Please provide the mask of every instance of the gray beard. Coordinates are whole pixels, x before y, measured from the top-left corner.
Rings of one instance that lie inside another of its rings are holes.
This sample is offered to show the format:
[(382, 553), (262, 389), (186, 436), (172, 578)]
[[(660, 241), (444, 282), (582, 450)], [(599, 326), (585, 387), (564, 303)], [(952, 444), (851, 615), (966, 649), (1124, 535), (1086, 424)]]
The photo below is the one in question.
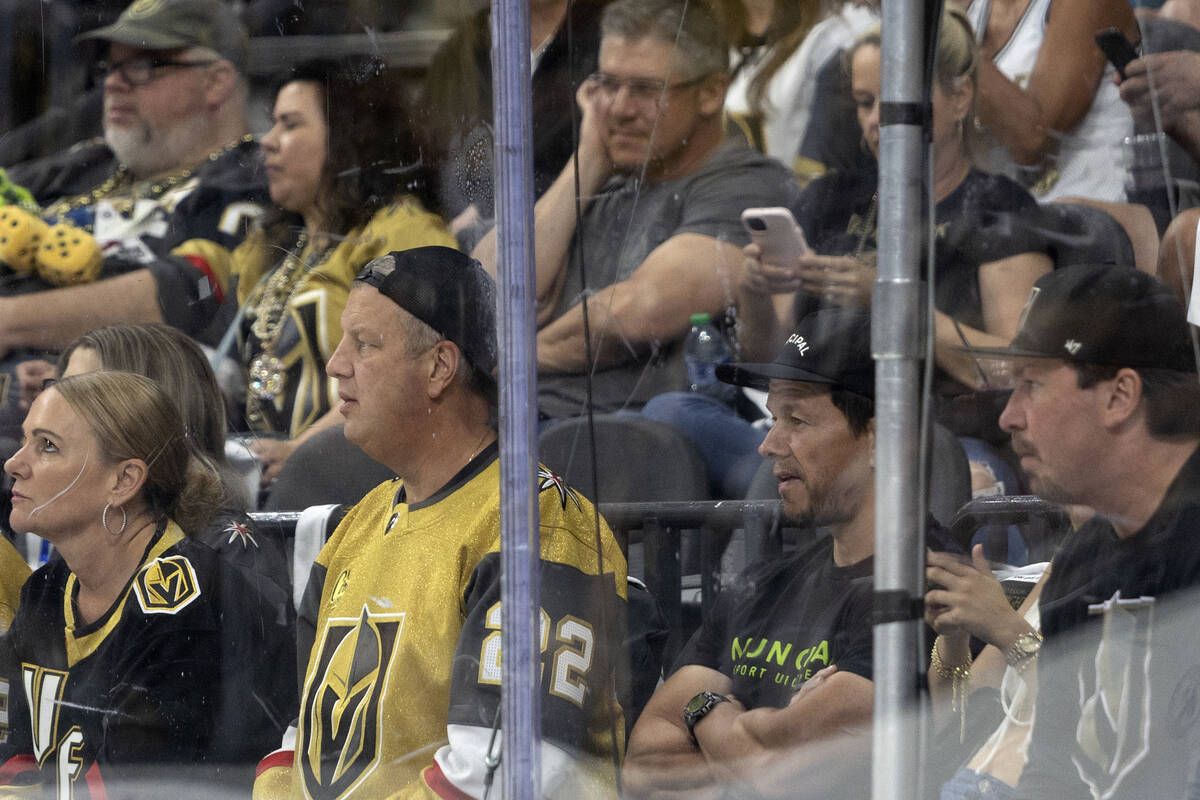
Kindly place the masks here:
[(114, 130), (105, 130), (105, 141), (116, 156), (119, 163), (128, 168), (136, 177), (143, 178), (190, 166), (185, 160), (185, 154), (192, 150), (196, 136), (189, 131), (191, 121), (173, 124), (170, 130), (159, 130), (157, 136), (147, 123), (139, 123), (133, 128)]

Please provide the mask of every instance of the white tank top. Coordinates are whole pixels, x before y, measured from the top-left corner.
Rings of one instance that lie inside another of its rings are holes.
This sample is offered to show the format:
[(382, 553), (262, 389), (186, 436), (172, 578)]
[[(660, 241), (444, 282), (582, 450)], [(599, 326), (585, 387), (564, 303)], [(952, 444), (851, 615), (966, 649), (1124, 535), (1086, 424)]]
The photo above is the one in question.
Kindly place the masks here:
[[(1048, 154), (1041, 165), (1029, 167), (1017, 165), (1002, 147), (997, 145), (977, 159), (983, 169), (1008, 175), (1027, 186), (1041, 202), (1072, 196), (1119, 202), (1125, 202), (1122, 144), (1125, 137), (1132, 134), (1133, 124), (1130, 108), (1120, 99), (1118, 88), (1111, 80), (1115, 69), (1109, 63), (1101, 80), (1092, 103), (1083, 119), (1070, 131), (1061, 135), (1056, 154)], [(1052, 0), (1031, 0), (1008, 41), (992, 60), (995, 66), (1022, 89), (1026, 88), (1044, 37), (1045, 27)], [(971, 0), (967, 14), (981, 40), (991, 0)]]
[[(767, 113), (762, 125), (766, 154), (778, 159), (791, 168), (795, 159), (812, 116), (818, 70), (841, 50), (848, 47), (863, 33), (879, 21), (879, 14), (867, 8), (846, 4), (815, 25), (785, 64), (776, 72), (766, 90)], [(749, 86), (770, 53), (764, 48), (750, 56), (747, 62), (731, 82), (726, 94), (725, 109), (728, 114), (749, 116)], [(735, 51), (730, 57), (735, 65), (742, 57)]]

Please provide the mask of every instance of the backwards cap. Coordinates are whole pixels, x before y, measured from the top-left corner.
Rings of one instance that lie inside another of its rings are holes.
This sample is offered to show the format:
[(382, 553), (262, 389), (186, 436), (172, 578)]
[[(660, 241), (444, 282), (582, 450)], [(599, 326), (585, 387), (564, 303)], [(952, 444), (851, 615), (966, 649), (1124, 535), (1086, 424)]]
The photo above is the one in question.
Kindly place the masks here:
[(434, 329), (441, 336), (455, 344), (468, 360), (486, 376), (492, 377), (498, 361), (496, 335), (495, 284), (479, 262), (454, 249), (441, 246), (429, 246), (400, 251), (393, 251), (366, 264), (355, 280), (374, 287), (406, 311)]

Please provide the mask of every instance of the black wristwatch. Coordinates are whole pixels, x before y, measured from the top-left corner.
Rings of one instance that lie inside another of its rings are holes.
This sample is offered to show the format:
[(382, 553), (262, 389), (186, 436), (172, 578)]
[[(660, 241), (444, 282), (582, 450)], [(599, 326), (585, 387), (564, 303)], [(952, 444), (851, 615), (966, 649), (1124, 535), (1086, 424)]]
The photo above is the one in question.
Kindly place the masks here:
[(698, 745), (693, 728), (714, 708), (720, 703), (729, 702), (729, 698), (713, 692), (701, 691), (692, 698), (683, 709), (682, 716), (689, 733), (694, 743)]

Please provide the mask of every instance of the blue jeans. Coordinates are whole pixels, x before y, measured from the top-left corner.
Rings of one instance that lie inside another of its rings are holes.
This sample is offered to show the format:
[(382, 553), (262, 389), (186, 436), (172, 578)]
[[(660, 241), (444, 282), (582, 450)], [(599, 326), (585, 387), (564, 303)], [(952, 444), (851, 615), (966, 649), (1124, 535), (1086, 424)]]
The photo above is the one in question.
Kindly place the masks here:
[(1015, 793), (1014, 787), (989, 775), (978, 773), (966, 767), (961, 767), (951, 779), (942, 788), (939, 800), (1011, 800)]
[(731, 407), (706, 395), (689, 392), (670, 392), (652, 397), (640, 412), (645, 417), (672, 425), (694, 444), (704, 463), (712, 496), (717, 499), (743, 499), (763, 459), (756, 451), (765, 436), (765, 431), (755, 427), (737, 414)]
[[(986, 465), (1000, 484), (1001, 494), (1008, 495), (1019, 494), (1021, 485), (1018, 476), (1011, 465), (988, 443), (980, 439), (969, 437), (958, 437), (970, 462)], [(996, 525), (987, 525), (978, 530), (972, 540), (972, 544), (985, 543), (985, 554), (991, 557), (993, 548), (1002, 541), (1006, 543), (1006, 562), (1015, 566), (1026, 565), (1029, 560), (1028, 547), (1017, 525), (1002, 526)]]

